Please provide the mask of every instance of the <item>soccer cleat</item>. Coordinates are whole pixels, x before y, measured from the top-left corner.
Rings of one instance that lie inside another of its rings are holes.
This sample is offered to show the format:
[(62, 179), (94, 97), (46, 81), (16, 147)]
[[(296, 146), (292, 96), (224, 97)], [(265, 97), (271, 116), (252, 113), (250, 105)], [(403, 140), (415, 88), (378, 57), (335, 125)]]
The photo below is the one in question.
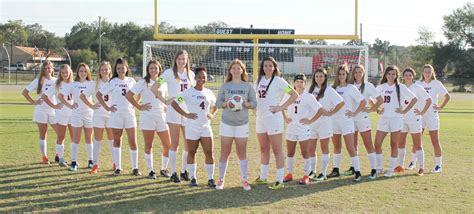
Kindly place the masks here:
[(256, 184), (259, 185), (264, 185), (268, 184), (268, 183), (267, 179), (261, 179), (259, 176), (255, 181)]
[(314, 171), (313, 171), (311, 171), (308, 176), (311, 177), (317, 176), (316, 175)]
[(113, 171), (116, 171), (116, 165), (117, 164), (113, 163)]
[(170, 181), (176, 183), (180, 183), (181, 182), (176, 172), (172, 174), (170, 178)]
[(343, 175), (346, 176), (351, 176), (355, 174), (355, 170), (354, 167), (351, 166), (347, 171), (343, 172)]
[(60, 165), (58, 166), (64, 167), (68, 167), (68, 165), (66, 161), (62, 158), (60, 159), (58, 164)]
[(277, 181), (278, 182), (273, 183), (272, 185), (268, 186), (269, 189), (276, 190), (284, 188), (284, 184)]
[(362, 178), (360, 171), (356, 171), (355, 173), (355, 177), (353, 181), (356, 182), (360, 182)]
[(42, 164), (50, 164), (49, 160), (47, 156), (43, 156), (42, 159)]
[(389, 178), (394, 176), (394, 171), (388, 170), (384, 173), (384, 177), (389, 177)]
[(89, 160), (88, 163), (87, 168), (93, 168), (94, 165), (92, 160)]
[(394, 170), (394, 172), (398, 174), (403, 173), (405, 169), (404, 168), (403, 166), (397, 166)]
[(212, 189), (215, 189), (216, 187), (216, 185), (214, 179), (210, 179), (209, 181), (208, 179), (208, 183), (207, 186)]
[(98, 165), (93, 165), (93, 166), (90, 172), (88, 173), (91, 174), (97, 174), (99, 170), (99, 169)]
[(116, 169), (113, 174), (115, 176), (120, 176), (121, 174), (121, 170), (120, 169)]
[(377, 178), (377, 170), (376, 169), (372, 169), (370, 175), (369, 174), (369, 179), (374, 180)]
[(57, 153), (55, 156), (55, 162), (58, 163), (59, 163), (60, 159)]
[(418, 176), (423, 176), (424, 174), (424, 169), (422, 168), (420, 168), (418, 172), (415, 174)]
[(313, 178), (310, 180), (315, 181), (322, 181), (327, 180), (327, 177), (321, 173), (318, 175), (318, 176), (313, 179)]
[(71, 171), (77, 171), (78, 166), (76, 162), (74, 161), (73, 160), (69, 169)]
[(242, 180), (242, 185), (244, 190), (248, 191), (251, 190), (251, 187), (248, 181), (244, 180), (243, 182)]
[(160, 170), (160, 174), (162, 177), (169, 178), (170, 176), (170, 174), (168, 170)]
[(299, 184), (304, 185), (308, 184), (309, 182), (309, 176), (304, 176), (303, 178), (299, 180)]
[(137, 167), (136, 169), (134, 169), (132, 170), (132, 174), (136, 176), (141, 176), (142, 174)]
[(157, 179), (156, 178), (155, 172), (154, 171), (150, 171), (148, 177), (149, 178), (153, 180)]
[(180, 173), (180, 176), (181, 180), (190, 181), (189, 174), (187, 170), (186, 170), (182, 173)]
[(329, 178), (338, 177), (340, 176), (339, 169), (340, 168), (333, 168), (332, 172), (327, 176)]
[(416, 162), (410, 162), (407, 168), (407, 169), (412, 170), (416, 168)]
[(436, 165), (434, 169), (431, 171), (434, 173), (438, 173), (442, 172), (442, 167), (440, 165)]
[(379, 175), (383, 175), (384, 171), (384, 169), (382, 168), (380, 169), (376, 169), (377, 174)]
[(216, 189), (218, 190), (222, 190), (224, 187), (224, 180), (223, 179), (219, 179), (216, 185)]
[(293, 179), (292, 173), (288, 173), (284, 178), (283, 181), (284, 183), (292, 181)]
[(195, 178), (191, 179), (191, 180), (189, 184), (190, 187), (197, 187), (198, 185), (198, 184)]

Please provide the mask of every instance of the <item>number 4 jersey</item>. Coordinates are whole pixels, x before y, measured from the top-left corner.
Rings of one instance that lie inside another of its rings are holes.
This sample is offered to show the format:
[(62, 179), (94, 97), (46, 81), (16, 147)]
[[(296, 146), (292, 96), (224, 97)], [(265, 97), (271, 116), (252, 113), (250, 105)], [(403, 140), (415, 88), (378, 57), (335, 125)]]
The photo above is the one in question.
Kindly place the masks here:
[(115, 106), (116, 110), (117, 109), (116, 113), (125, 113), (134, 114), (134, 109), (133, 107), (126, 98), (125, 96), (128, 91), (136, 84), (136, 82), (133, 78), (129, 77), (125, 77), (124, 80), (122, 80), (118, 78), (114, 78), (110, 80), (108, 84), (104, 85), (99, 91), (104, 95), (109, 94), (111, 94), (112, 97), (110, 106)]
[(186, 106), (189, 113), (196, 113), (197, 117), (195, 120), (191, 119), (186, 120), (186, 126), (200, 127), (203, 126), (210, 125), (210, 121), (207, 117), (207, 115), (211, 106), (215, 106), (216, 101), (216, 97), (210, 89), (205, 88), (201, 91), (196, 90), (193, 86), (178, 95), (175, 99), (177, 103), (181, 105), (184, 103)]

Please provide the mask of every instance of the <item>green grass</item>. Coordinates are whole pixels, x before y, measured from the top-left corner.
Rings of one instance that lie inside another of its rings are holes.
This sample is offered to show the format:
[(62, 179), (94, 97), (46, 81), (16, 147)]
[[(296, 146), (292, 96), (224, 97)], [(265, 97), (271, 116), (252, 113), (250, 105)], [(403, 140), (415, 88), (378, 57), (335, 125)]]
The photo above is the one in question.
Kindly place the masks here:
[[(84, 143), (80, 143), (79, 160), (81, 166), (77, 172), (73, 173), (56, 165), (44, 166), (39, 164), (40, 158), (37, 142), (37, 127), (31, 120), (33, 109), (21, 96), (19, 91), (0, 91), (0, 212), (26, 212), (30, 211), (53, 212), (192, 212), (378, 212), (473, 212), (474, 185), (472, 165), (474, 159), (473, 134), (474, 114), (472, 97), (453, 98), (441, 115), (441, 139), (444, 151), (444, 171), (440, 174), (427, 174), (423, 177), (414, 176), (414, 170), (390, 179), (381, 178), (370, 182), (367, 177), (369, 170), (367, 155), (363, 147), (359, 147), (364, 177), (361, 183), (353, 183), (351, 177), (344, 177), (306, 186), (290, 183), (284, 190), (272, 191), (263, 186), (252, 186), (253, 190), (245, 193), (240, 186), (238, 162), (234, 151), (230, 157), (225, 189), (221, 191), (210, 190), (205, 187), (205, 172), (202, 152), (198, 152), (198, 175), (201, 187), (192, 189), (185, 183), (177, 184), (168, 183), (163, 177), (153, 182), (145, 177), (135, 177), (127, 174), (130, 169), (129, 145), (123, 145), (123, 167), (126, 173), (119, 177), (111, 177), (111, 157), (105, 142), (101, 149), (101, 172), (97, 175), (89, 175), (84, 167), (86, 163)], [(251, 179), (257, 178), (259, 171), (259, 151), (254, 132), (251, 132), (248, 144), (248, 154), (250, 174)], [(426, 158), (426, 167), (429, 171), (433, 166), (433, 151), (427, 135), (424, 135)], [(216, 162), (219, 158), (220, 146), (218, 133), (219, 115), (213, 122), (216, 143), (214, 154)], [(143, 159), (143, 137), (138, 131), (139, 153), (139, 166), (145, 173), (146, 165)], [(50, 127), (48, 138), (48, 152), (53, 158), (55, 135)], [(155, 151), (155, 169), (160, 167), (161, 147), (156, 137)], [(302, 175), (302, 157), (297, 153), (295, 166), (297, 179)], [(384, 144), (385, 164), (388, 165), (388, 155), (389, 147), (387, 139)], [(275, 179), (274, 158), (271, 159), (270, 181)], [(342, 165), (343, 170), (348, 167), (348, 155), (344, 151)], [(69, 160), (70, 141), (66, 140), (66, 156)], [(253, 115), (250, 129), (255, 130)], [(319, 159), (317, 170), (321, 170)], [(216, 164), (215, 178), (218, 172)]]

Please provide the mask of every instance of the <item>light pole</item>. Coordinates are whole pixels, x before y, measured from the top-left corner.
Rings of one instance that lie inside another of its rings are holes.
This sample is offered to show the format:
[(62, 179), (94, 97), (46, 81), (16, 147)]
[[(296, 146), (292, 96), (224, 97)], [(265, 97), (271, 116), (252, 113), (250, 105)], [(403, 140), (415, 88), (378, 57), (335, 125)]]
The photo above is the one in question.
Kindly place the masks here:
[(102, 62), (101, 55), (101, 40), (102, 36), (103, 36), (107, 33), (103, 32), (102, 32), (99, 37), (99, 59), (98, 63), (101, 63)]
[[(5, 51), (7, 55), (8, 65), (7, 67), (9, 68), (11, 64), (10, 57), (10, 56), (6, 47), (4, 43), (2, 43), (2, 46)], [(8, 69), (9, 75), (8, 74), (9, 85), (10, 83), (10, 69)]]

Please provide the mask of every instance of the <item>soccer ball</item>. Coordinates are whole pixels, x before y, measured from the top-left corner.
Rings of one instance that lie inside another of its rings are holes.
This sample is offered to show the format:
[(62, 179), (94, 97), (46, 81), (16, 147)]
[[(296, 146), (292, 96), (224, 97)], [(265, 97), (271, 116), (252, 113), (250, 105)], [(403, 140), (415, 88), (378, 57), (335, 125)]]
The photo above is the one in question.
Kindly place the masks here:
[(243, 98), (239, 95), (235, 94), (237, 95), (233, 95), (228, 102), (229, 108), (232, 111), (238, 111), (242, 109), (243, 107), (243, 102), (244, 102)]

